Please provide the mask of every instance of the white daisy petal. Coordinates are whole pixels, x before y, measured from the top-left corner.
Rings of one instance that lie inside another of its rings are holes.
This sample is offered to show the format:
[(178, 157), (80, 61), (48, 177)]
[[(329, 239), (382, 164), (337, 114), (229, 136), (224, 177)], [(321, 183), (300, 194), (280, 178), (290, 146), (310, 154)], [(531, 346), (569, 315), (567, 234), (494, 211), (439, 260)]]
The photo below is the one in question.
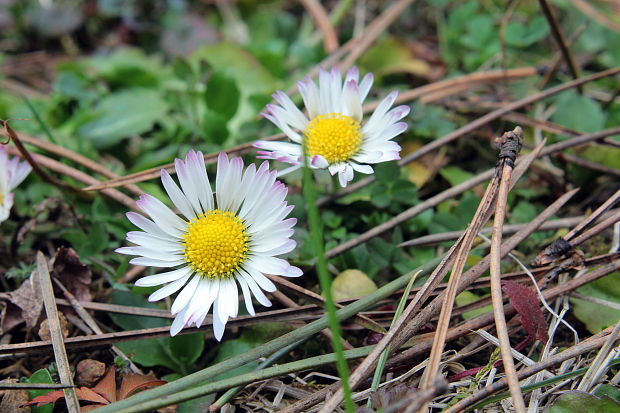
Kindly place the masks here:
[(139, 207), (151, 217), (153, 221), (157, 221), (158, 226), (170, 235), (177, 236), (184, 230), (186, 225), (185, 222), (160, 201), (151, 195), (145, 194), (136, 202)]
[(239, 272), (240, 275), (248, 285), (254, 296), (260, 304), (266, 307), (271, 307), (271, 302), (265, 295), (261, 289), (252, 276), (251, 276), (244, 271)]
[[(242, 158), (229, 159), (225, 153), (218, 155), (215, 198), (210, 188), (203, 155), (199, 152), (190, 151), (184, 160), (175, 160), (179, 184), (166, 172), (162, 172), (162, 182), (166, 191), (184, 217), (179, 216), (151, 195), (143, 195), (137, 203), (152, 219), (133, 213), (127, 213), (128, 218), (143, 231), (129, 231), (126, 239), (135, 246), (124, 246), (116, 250), (119, 254), (134, 255), (131, 264), (165, 268), (169, 270), (141, 278), (134, 284), (145, 287), (162, 286), (148, 297), (150, 301), (158, 301), (178, 292), (170, 310), (175, 316), (170, 332), (177, 335), (185, 326), (201, 326), (210, 311), (213, 315), (213, 329), (216, 339), (222, 339), (227, 321), (237, 316), (239, 311), (239, 287), (243, 295), (246, 307), (251, 314), (255, 313), (252, 295), (264, 306), (272, 305), (263, 291), (275, 291), (276, 287), (264, 274), (269, 273), (292, 277), (301, 275), (301, 270), (276, 256), (290, 252), (297, 244), (292, 238), (296, 219), (287, 218), (293, 207), (286, 202), (287, 187), (276, 179), (277, 171), (270, 171), (267, 162), (244, 169)], [(291, 103), (280, 95), (278, 101), (292, 113)], [(329, 81), (334, 82), (332, 73)]]
[(248, 313), (254, 317), (255, 313), (254, 307), (252, 301), (252, 296), (248, 286), (247, 283), (243, 277), (239, 276), (240, 277), (236, 277), (236, 280), (239, 284), (242, 290), (245, 306)]
[(185, 284), (192, 274), (190, 273), (163, 287), (151, 294), (148, 299), (152, 302), (160, 300), (167, 297), (181, 289)]
[(214, 336), (217, 341), (221, 341), (224, 331), (227, 320), (227, 318), (222, 321), (218, 315), (222, 314), (220, 308), (221, 308), (221, 304), (218, 299), (216, 299), (213, 306), (214, 315), (213, 320), (213, 326)]
[(178, 269), (163, 273), (148, 276), (138, 279), (135, 283), (136, 286), (143, 287), (149, 287), (154, 286), (161, 285), (166, 283), (175, 281), (194, 272), (190, 267), (184, 267)]
[(184, 320), (187, 309), (185, 309), (185, 310), (176, 315), (176, 316), (172, 324), (170, 331), (171, 336), (176, 336), (185, 326)]
[(177, 208), (187, 219), (191, 220), (196, 216), (189, 201), (173, 180), (168, 172), (164, 168), (161, 171), (161, 179), (165, 189), (168, 195), (174, 204)]
[(188, 305), (196, 290), (200, 282), (201, 278), (199, 275), (195, 275), (191, 280), (181, 291), (175, 300), (171, 308), (171, 313), (176, 314)]

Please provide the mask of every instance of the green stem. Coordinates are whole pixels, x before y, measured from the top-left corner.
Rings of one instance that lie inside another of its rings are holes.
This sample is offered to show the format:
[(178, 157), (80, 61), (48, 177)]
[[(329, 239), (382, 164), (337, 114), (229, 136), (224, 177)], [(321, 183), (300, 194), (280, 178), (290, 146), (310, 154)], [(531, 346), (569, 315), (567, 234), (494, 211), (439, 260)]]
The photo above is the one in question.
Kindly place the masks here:
[[(111, 404), (98, 409), (98, 413), (122, 412), (126, 413), (144, 411), (140, 408), (147, 402), (159, 399), (160, 407), (175, 403), (171, 399), (174, 394), (205, 383), (220, 374), (254, 361), (262, 357), (268, 356), (292, 343), (313, 335), (328, 327), (327, 316), (323, 317), (242, 354), (236, 356), (162, 386), (142, 392), (123, 400)], [(340, 320), (348, 319), (354, 315), (371, 307), (380, 300), (388, 297), (400, 288), (405, 288), (415, 270), (383, 286), (376, 291), (346, 306), (338, 311), (337, 315)], [(423, 274), (433, 269), (441, 261), (441, 256), (425, 264), (422, 268)], [(235, 382), (231, 387), (240, 384)]]
[[(371, 391), (375, 391), (378, 389), (385, 366), (386, 365), (389, 352), (389, 345), (382, 353), (378, 361), (373, 378), (371, 386)], [(412, 276), (404, 291), (391, 323), (390, 328), (392, 328), (396, 321), (402, 314), (405, 308), (406, 302), (410, 292), (419, 274), (419, 272)], [(370, 397), (367, 402), (367, 407), (372, 407), (372, 400)]]
[(308, 157), (304, 155), (304, 179), (303, 188), (307, 211), (310, 230), (310, 235), (313, 245), (317, 261), (316, 269), (325, 301), (325, 305), (327, 312), (329, 327), (332, 333), (332, 345), (337, 358), (336, 366), (340, 377), (344, 395), (345, 408), (348, 413), (354, 413), (356, 409), (352, 399), (349, 381), (349, 369), (343, 354), (344, 350), (341, 338), (341, 331), (331, 290), (331, 286), (332, 280), (327, 268), (322, 230), (318, 208), (316, 205), (316, 194), (310, 168), (308, 166)]
[[(291, 344), (276, 352), (262, 362), (256, 367), (255, 371), (263, 370), (269, 367), (274, 363), (280, 358), (310, 338), (308, 337)], [(243, 386), (238, 386), (228, 390), (221, 396), (211, 405), (210, 409), (219, 409), (227, 403), (241, 390)]]
[(56, 140), (51, 131), (41, 117), (35, 107), (30, 100), (26, 97), (22, 95), (22, 98), (30, 110), (40, 127), (48, 138), (51, 143), (58, 144), (57, 140)]
[(337, 26), (344, 17), (354, 3), (354, 0), (340, 0), (338, 4), (334, 7), (329, 17), (330, 21), (333, 26)]

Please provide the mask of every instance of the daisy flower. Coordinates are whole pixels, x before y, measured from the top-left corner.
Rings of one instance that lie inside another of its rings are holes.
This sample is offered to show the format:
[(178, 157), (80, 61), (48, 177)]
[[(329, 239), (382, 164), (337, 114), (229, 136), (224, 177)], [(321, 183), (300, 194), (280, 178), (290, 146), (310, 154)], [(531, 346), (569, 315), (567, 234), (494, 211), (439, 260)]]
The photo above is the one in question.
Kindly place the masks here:
[(373, 174), (373, 168), (369, 165), (400, 159), (399, 153), (402, 148), (392, 139), (407, 129), (407, 124), (399, 121), (409, 114), (409, 106), (400, 106), (390, 109), (398, 94), (395, 90), (382, 100), (370, 117), (363, 123), (362, 105), (367, 96), (373, 81), (373, 76), (370, 72), (358, 83), (359, 70), (355, 67), (348, 71), (343, 83), (341, 73), (336, 69), (320, 71), (318, 87), (308, 76), (297, 84), (305, 105), (307, 116), (300, 110), (284, 92), (278, 91), (273, 96), (278, 105), (269, 104), (261, 115), (275, 124), (289, 137), (292, 142), (257, 141), (254, 146), (263, 150), (258, 152), (260, 159), (272, 159), (294, 165), (284, 170), (282, 174), (303, 166), (303, 150), (305, 146), (309, 167), (317, 169), (328, 169), (332, 175), (338, 174), (340, 184), (343, 188), (353, 179), (354, 171), (365, 174)]
[(277, 288), (264, 274), (296, 277), (303, 274), (300, 269), (277, 257), (294, 249), (296, 242), (290, 238), (294, 232), (295, 218), (285, 219), (293, 208), (285, 200), (288, 189), (283, 183), (276, 181), (276, 171), (269, 171), (267, 161), (258, 167), (252, 164), (245, 169), (241, 158), (230, 159), (223, 153), (219, 154), (215, 184), (215, 197), (212, 192), (202, 153), (190, 151), (184, 161), (176, 158), (175, 165), (180, 188), (166, 170), (161, 169), (161, 180), (168, 195), (183, 217), (178, 215), (153, 196), (143, 194), (136, 203), (151, 219), (133, 212), (127, 213), (128, 219), (143, 231), (128, 232), (127, 240), (137, 246), (117, 248), (118, 253), (137, 256), (129, 262), (136, 265), (170, 268), (169, 271), (139, 279), (136, 286), (164, 286), (149, 296), (149, 301), (158, 301), (180, 290), (170, 310), (175, 316), (170, 332), (174, 336), (185, 326), (201, 326), (213, 305), (213, 329), (215, 337), (220, 341), (228, 319), (236, 317), (238, 312), (238, 285), (241, 289), (248, 313), (255, 316), (252, 295), (263, 305), (268, 307), (272, 304), (262, 291), (273, 292)]
[(23, 181), (31, 171), (30, 165), (24, 161), (20, 162), (17, 157), (9, 158), (4, 146), (0, 146), (0, 223), (8, 218), (10, 210), (13, 204), (14, 194), (10, 192)]

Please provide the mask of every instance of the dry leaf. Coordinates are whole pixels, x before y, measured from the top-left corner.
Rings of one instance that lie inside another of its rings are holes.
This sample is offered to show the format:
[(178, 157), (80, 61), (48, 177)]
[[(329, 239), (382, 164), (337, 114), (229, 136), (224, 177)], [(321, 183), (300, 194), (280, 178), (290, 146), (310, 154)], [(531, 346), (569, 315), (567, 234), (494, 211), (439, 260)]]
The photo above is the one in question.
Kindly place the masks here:
[(18, 289), (9, 293), (9, 301), (21, 309), (21, 316), (30, 330), (38, 324), (43, 306), (43, 300), (39, 283), (38, 278), (31, 275), (31, 276), (22, 283)]
[[(39, 337), (43, 340), (51, 340), (51, 336), (49, 326), (49, 320), (45, 319), (41, 324), (39, 328), (38, 333)], [(63, 313), (59, 312), (59, 320), (63, 337), (68, 337), (69, 331), (68, 329), (69, 325), (67, 319)]]
[[(29, 393), (25, 390), (6, 390), (0, 404), (0, 413), (30, 413), (30, 407), (20, 407), (26, 402), (28, 402), (29, 398)], [(2, 381), (4, 383), (16, 383), (19, 381), (15, 379), (7, 379)]]
[(536, 294), (532, 289), (513, 281), (502, 281), (502, 289), (506, 295), (510, 298), (510, 303), (513, 305), (520, 316), (521, 322), (531, 341), (532, 340), (538, 340), (544, 343), (548, 340), (548, 328), (543, 314), (540, 308), (540, 302)]
[(90, 292), (91, 276), (91, 269), (86, 265), (82, 264), (76, 252), (71, 248), (60, 247), (55, 254), (53, 261), (53, 270), (54, 274), (63, 285), (80, 301), (90, 301), (92, 297)]
[(97, 393), (104, 397), (109, 402), (113, 402), (117, 400), (116, 395), (116, 388), (115, 371), (114, 367), (109, 367), (105, 375), (97, 384), (92, 390)]
[[(94, 388), (83, 387), (76, 389), (76, 395), (80, 401), (95, 403), (94, 405), (88, 405), (80, 407), (82, 412), (90, 411), (98, 407), (109, 404), (117, 400), (117, 394), (115, 374), (115, 367), (109, 367), (105, 375)], [(124, 377), (121, 383), (121, 387), (118, 391), (118, 400), (122, 400), (137, 391), (149, 387), (153, 387), (165, 384), (167, 381), (158, 380), (151, 376), (145, 376), (128, 373)], [(61, 390), (51, 392), (46, 395), (36, 397), (32, 400), (20, 406), (29, 406), (33, 405), (40, 406), (47, 404), (54, 403), (64, 397), (64, 392)]]

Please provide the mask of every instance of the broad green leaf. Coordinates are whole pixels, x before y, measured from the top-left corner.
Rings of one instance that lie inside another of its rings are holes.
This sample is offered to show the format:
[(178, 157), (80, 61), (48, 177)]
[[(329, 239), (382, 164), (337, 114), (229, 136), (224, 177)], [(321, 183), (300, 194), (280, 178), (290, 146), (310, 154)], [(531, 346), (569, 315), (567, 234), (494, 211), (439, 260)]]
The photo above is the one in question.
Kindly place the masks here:
[(205, 93), (205, 99), (208, 109), (217, 113), (223, 117), (227, 121), (233, 117), (237, 111), (239, 105), (240, 95), (239, 89), (234, 78), (222, 71), (215, 71), (208, 81)]
[(169, 338), (169, 347), (172, 355), (179, 363), (189, 367), (189, 366), (193, 366), (194, 362), (198, 359), (204, 350), (205, 342), (203, 333), (192, 334), (179, 335)]
[(444, 177), (451, 184), (449, 185), (455, 186), (472, 178), (475, 175), (471, 173), (462, 169), (457, 166), (446, 166), (439, 171), (442, 177)]
[[(32, 375), (26, 382), (30, 383), (53, 384), (54, 382), (49, 371), (46, 369), (40, 369), (35, 371)], [(32, 406), (30, 408), (32, 413), (51, 413), (54, 409), (54, 404), (48, 404), (40, 407)], [(31, 400), (36, 397), (48, 394), (53, 390), (46, 389), (38, 389), (34, 390), (28, 390), (29, 396)]]
[[(592, 333), (597, 333), (607, 327), (617, 322), (620, 317), (620, 310), (616, 310), (608, 307), (571, 297), (572, 307), (575, 316), (586, 325), (587, 329)], [(577, 291), (585, 295), (610, 301), (620, 303), (620, 273), (615, 272), (611, 274), (581, 287)]]
[(219, 113), (209, 110), (207, 110), (204, 115), (203, 120), (203, 132), (205, 135), (207, 142), (214, 143), (220, 145), (225, 143), (229, 136), (229, 132), (227, 126), (227, 119)]
[(558, 97), (556, 110), (551, 119), (552, 121), (561, 125), (581, 132), (590, 133), (598, 131), (604, 128), (606, 116), (599, 103), (588, 97), (580, 94), (572, 90), (563, 93)]
[(545, 17), (541, 15), (537, 15), (530, 20), (528, 24), (524, 24), (519, 22), (512, 22), (507, 25), (505, 32), (505, 40), (507, 44), (518, 47), (527, 47), (546, 37), (549, 33), (549, 26)]
[(90, 139), (98, 148), (106, 148), (114, 145), (124, 138), (132, 135), (144, 133), (150, 130), (158, 120), (168, 112), (168, 105), (157, 92), (144, 89), (132, 89), (106, 96), (96, 104), (93, 110), (94, 118), (79, 127), (77, 133), (83, 138)]
[(571, 391), (561, 395), (554, 403), (552, 407), (548, 411), (548, 413), (620, 413), (620, 404), (608, 397), (604, 396), (600, 398), (587, 393), (576, 391)]

